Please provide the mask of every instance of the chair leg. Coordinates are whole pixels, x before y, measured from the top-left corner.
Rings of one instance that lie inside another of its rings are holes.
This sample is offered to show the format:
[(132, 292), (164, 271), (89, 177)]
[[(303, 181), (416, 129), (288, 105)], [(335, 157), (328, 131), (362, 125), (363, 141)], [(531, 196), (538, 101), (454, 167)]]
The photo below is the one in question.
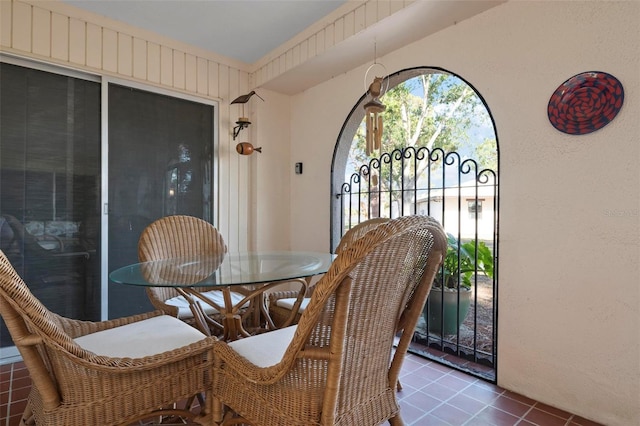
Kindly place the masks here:
[(389, 422), (391, 426), (404, 426), (404, 423), (399, 412), (395, 416), (389, 419)]
[(28, 401), (19, 424), (19, 426), (34, 426), (35, 424), (35, 420), (34, 418), (32, 409), (30, 405), (30, 402)]
[(211, 410), (212, 420), (217, 424), (222, 424), (223, 420), (224, 411), (224, 407), (223, 403), (219, 399), (214, 397), (208, 393), (207, 396), (208, 399), (211, 399), (211, 403), (209, 406)]

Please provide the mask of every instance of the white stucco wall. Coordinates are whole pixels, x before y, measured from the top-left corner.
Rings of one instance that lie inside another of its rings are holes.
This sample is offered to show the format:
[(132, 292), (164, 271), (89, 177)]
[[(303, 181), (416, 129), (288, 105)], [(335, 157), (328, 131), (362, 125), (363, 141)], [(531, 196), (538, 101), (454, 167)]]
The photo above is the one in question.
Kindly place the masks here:
[(288, 250), (290, 246), (290, 227), (291, 213), (288, 207), (290, 203), (290, 181), (293, 175), (294, 165), (289, 153), (290, 139), (290, 97), (267, 90), (260, 90), (260, 94), (266, 101), (257, 103), (256, 122), (256, 135), (251, 139), (257, 141), (256, 145), (262, 147), (262, 153), (253, 153), (250, 160), (254, 162), (253, 202), (251, 207), (255, 225), (255, 231), (248, 232), (254, 238), (249, 248), (267, 250)]
[[(471, 83), (485, 98), (496, 122), (500, 151), (500, 272), (498, 342), (498, 385), (609, 426), (640, 424), (640, 153), (640, 105), (640, 2), (536, 2), (511, 1), (379, 59), (390, 73), (415, 66), (438, 66), (457, 73)], [(296, 95), (292, 100), (291, 158), (305, 163), (305, 175), (291, 177), (291, 227), (292, 249), (329, 249), (329, 174), (334, 146), (345, 118), (363, 92), (364, 66)], [(614, 121), (596, 133), (580, 136), (567, 135), (552, 128), (547, 118), (547, 104), (556, 87), (575, 74), (595, 70), (611, 73), (623, 83), (626, 103)]]

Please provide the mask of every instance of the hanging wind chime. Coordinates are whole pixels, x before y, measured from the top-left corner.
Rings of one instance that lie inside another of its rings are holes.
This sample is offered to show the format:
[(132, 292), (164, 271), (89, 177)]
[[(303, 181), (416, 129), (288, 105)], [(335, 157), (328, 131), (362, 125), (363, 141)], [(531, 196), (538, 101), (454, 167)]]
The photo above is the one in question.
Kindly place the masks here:
[(385, 111), (386, 107), (378, 98), (381, 94), (383, 79), (382, 77), (375, 77), (374, 81), (370, 84), (368, 91), (371, 95), (372, 99), (364, 105), (366, 125), (366, 153), (368, 157), (372, 152), (380, 150), (383, 130), (383, 118), (381, 114)]
[[(388, 78), (386, 81), (386, 88), (384, 77), (377, 77), (377, 75), (367, 89), (367, 93), (371, 95), (371, 100), (364, 104), (365, 114), (366, 138), (366, 155), (369, 156), (375, 151), (380, 150), (383, 131), (383, 119), (382, 114), (387, 107), (378, 99), (388, 90)], [(374, 66), (378, 65), (382, 67), (386, 74), (386, 69), (383, 65), (376, 62), (376, 54), (374, 45), (374, 62), (367, 70), (365, 74), (365, 88), (368, 74)]]

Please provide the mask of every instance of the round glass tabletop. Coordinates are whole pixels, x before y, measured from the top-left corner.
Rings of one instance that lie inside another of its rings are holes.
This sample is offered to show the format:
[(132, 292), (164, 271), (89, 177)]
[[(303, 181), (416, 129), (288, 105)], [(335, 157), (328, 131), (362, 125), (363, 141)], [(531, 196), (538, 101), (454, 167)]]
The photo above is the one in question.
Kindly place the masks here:
[(132, 285), (161, 287), (228, 286), (265, 283), (306, 277), (326, 273), (336, 255), (330, 253), (283, 251), (257, 251), (255, 252), (244, 252), (226, 253), (221, 256), (201, 256), (178, 258), (132, 264), (113, 271), (108, 276), (113, 282)]

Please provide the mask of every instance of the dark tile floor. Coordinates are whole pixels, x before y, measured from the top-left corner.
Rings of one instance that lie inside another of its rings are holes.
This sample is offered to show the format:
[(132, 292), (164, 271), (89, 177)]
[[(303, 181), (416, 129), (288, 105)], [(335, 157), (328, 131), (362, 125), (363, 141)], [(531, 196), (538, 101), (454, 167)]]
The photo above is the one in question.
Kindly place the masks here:
[(509, 426), (513, 425), (526, 426), (536, 425), (543, 426), (593, 426), (599, 424), (503, 389), (493, 384), (413, 354), (408, 354), (404, 361), (400, 379), (403, 388), (398, 395), (401, 408), (401, 414), (406, 425), (451, 426)]
[[(398, 395), (403, 419), (406, 425), (451, 426), (505, 426), (510, 425), (529, 426), (533, 425), (546, 426), (597, 426), (598, 424), (580, 417), (516, 394), (477, 378), (442, 365), (413, 354), (408, 354), (403, 365), (401, 376), (402, 389)], [(0, 426), (17, 426), (25, 406), (31, 382), (23, 363), (16, 363), (0, 366)]]

